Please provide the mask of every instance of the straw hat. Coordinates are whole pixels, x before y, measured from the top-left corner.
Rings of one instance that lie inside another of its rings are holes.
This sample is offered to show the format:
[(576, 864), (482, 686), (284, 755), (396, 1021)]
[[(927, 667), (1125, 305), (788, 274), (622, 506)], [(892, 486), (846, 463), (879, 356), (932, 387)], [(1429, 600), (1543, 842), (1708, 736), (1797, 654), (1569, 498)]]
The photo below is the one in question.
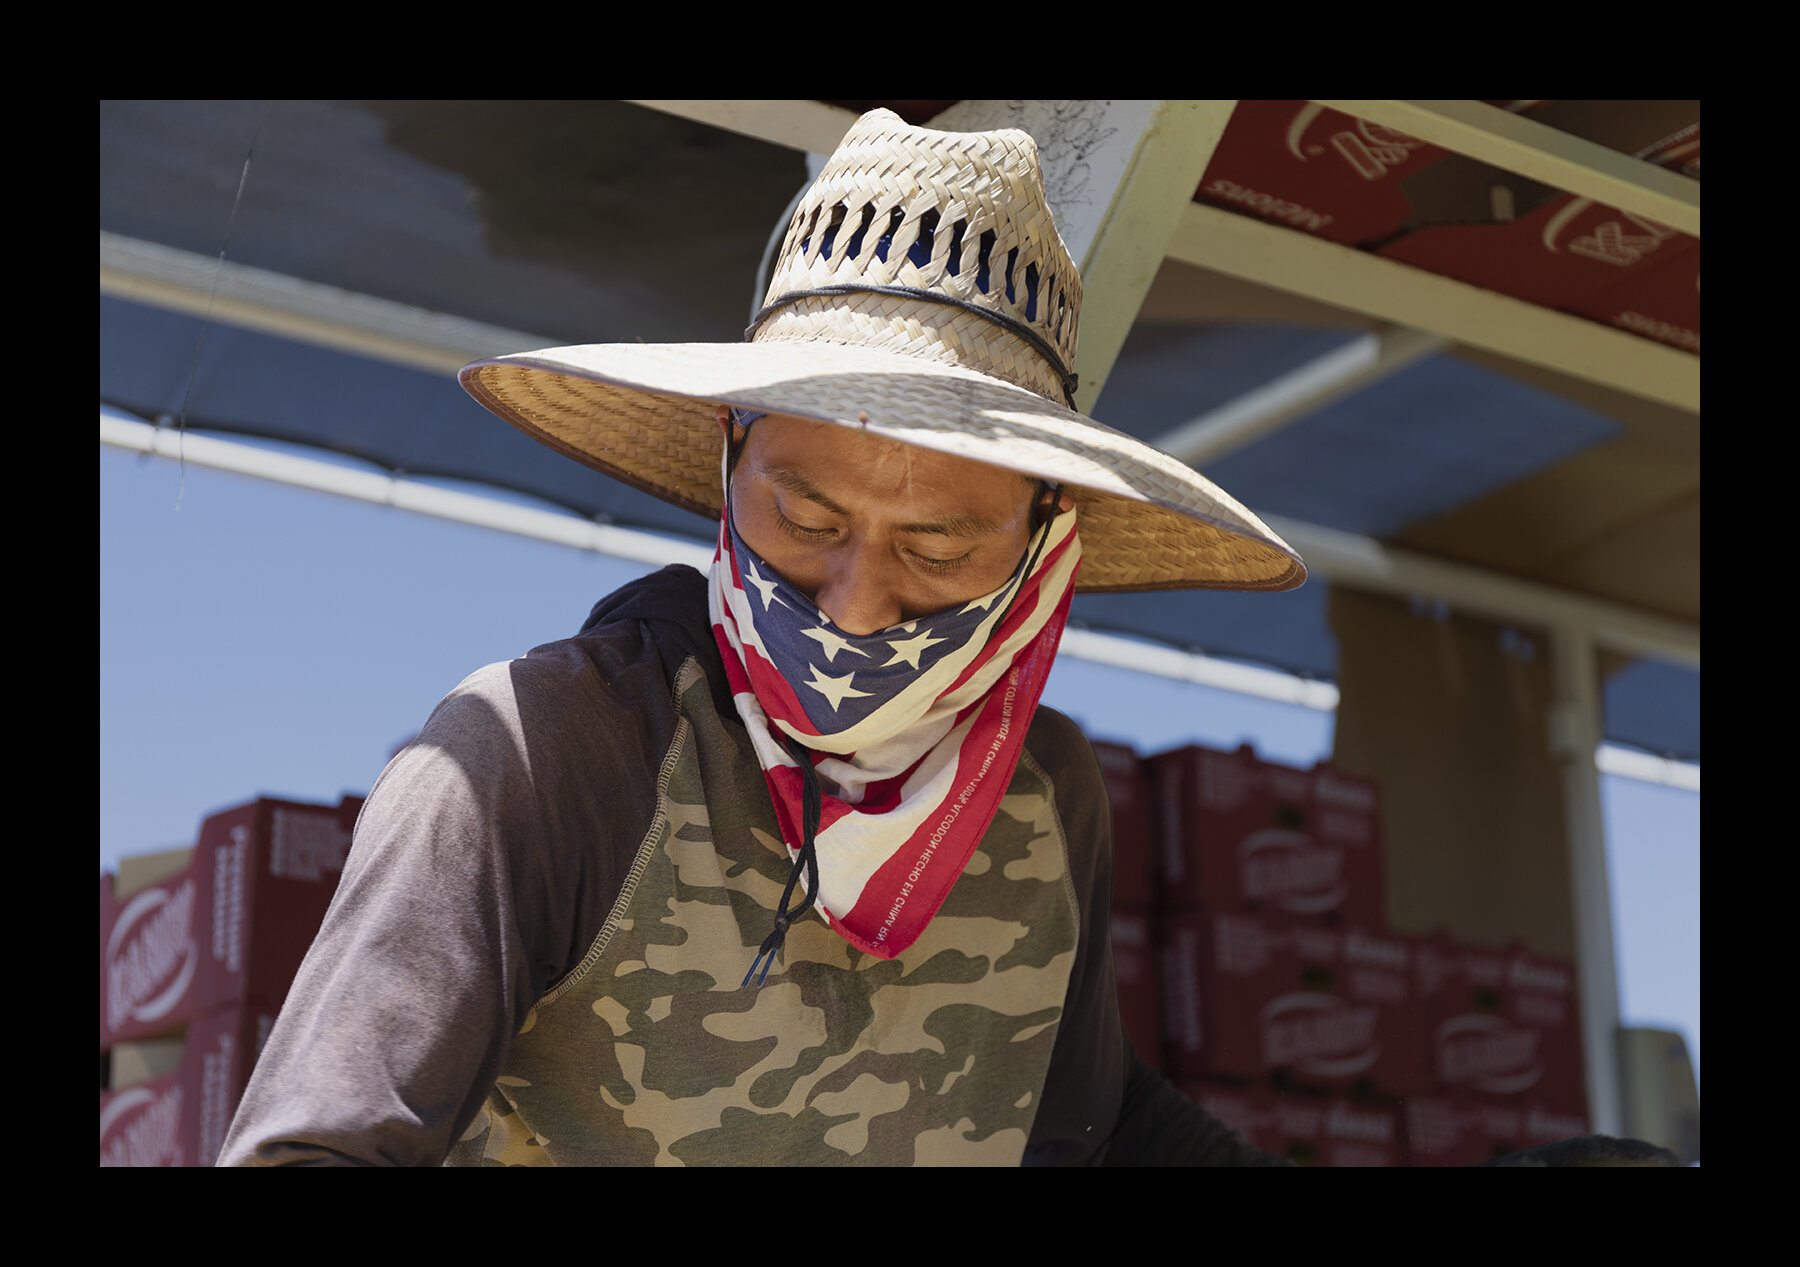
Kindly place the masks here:
[(719, 405), (826, 421), (1065, 485), (1076, 505), (1084, 555), (1078, 593), (1193, 588), (1285, 590), (1302, 584), (1306, 570), (1297, 553), (1239, 503), (1181, 461), (1071, 409), (1081, 285), (1044, 197), (1035, 142), (1021, 130), (953, 134), (912, 126), (887, 110), (874, 110), (855, 122), (793, 214), (761, 311), (740, 344), (594, 345), (562, 347), (477, 361), (461, 370), (461, 384), (483, 405), (536, 439), (589, 466), (716, 521), (721, 506)]

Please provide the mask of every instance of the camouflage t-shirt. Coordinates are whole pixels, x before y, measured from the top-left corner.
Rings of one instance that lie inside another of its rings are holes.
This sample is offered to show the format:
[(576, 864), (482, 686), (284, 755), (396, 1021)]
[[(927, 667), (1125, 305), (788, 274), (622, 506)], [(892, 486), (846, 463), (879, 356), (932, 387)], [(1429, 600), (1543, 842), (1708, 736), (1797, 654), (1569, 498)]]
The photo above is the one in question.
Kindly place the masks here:
[(761, 773), (731, 703), (707, 620), (704, 581), (693, 569), (668, 568), (601, 601), (579, 635), (475, 673), (440, 703), (417, 739), (392, 760), (365, 802), (336, 897), (251, 1077), (220, 1164), (990, 1164), (1173, 1161), (1242, 1165), (1260, 1158), (1132, 1059), (1120, 1025), (1106, 921), (1110, 900), (1110, 817), (1093, 751), (1069, 719), (1040, 707), (1000, 813), (921, 939), (892, 961), (858, 952), (811, 913), (791, 928), (780, 960), (760, 986), (739, 985), (771, 923), (789, 868)]

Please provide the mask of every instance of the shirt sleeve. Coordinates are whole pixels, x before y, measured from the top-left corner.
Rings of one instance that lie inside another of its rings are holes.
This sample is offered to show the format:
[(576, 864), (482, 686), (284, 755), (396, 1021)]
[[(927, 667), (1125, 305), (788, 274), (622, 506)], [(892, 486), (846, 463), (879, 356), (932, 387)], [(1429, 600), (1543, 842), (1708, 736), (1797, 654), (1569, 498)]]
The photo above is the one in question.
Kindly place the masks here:
[(611, 752), (606, 736), (624, 733), (579, 656), (534, 656), (479, 670), (440, 703), (417, 739), (392, 760), (365, 801), (336, 894), (253, 1071), (218, 1161), (219, 1165), (439, 1165), (478, 1112), (516, 1035), (546, 987), (578, 958), (584, 926), (597, 926), (619, 879), (608, 871), (612, 850), (590, 843), (614, 835), (629, 836), (650, 812), (617, 792), (632, 785), (629, 770), (608, 770), (605, 761), (645, 760), (654, 723), (634, 716), (634, 742)]

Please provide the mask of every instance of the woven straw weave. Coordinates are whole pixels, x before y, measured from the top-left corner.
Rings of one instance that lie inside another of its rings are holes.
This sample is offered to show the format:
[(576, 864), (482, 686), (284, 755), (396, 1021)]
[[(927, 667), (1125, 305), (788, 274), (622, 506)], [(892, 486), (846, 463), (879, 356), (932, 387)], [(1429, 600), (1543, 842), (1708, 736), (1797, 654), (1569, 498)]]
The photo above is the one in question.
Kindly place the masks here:
[[(820, 339), (856, 343), (974, 369), (1061, 401), (1061, 378), (1074, 367), (1080, 297), (1079, 275), (1050, 215), (1033, 140), (1021, 130), (947, 134), (912, 127), (887, 112), (873, 112), (851, 130), (796, 208), (764, 298), (765, 306), (791, 293), (844, 284), (908, 287), (939, 293), (1025, 324), (1056, 351), (1061, 364), (1047, 364), (1039, 351), (1004, 328), (946, 305), (878, 293), (806, 300), (772, 315), (755, 340)], [(931, 233), (930, 261), (919, 267), (909, 257), (923, 230)], [(884, 235), (891, 239), (884, 262), (876, 253)]]

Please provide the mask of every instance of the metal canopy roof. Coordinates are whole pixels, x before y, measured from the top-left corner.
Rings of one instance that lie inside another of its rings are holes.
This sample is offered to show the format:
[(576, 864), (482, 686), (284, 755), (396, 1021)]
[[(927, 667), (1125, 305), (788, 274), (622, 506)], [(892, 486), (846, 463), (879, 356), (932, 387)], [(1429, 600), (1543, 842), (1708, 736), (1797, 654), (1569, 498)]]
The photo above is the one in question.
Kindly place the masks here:
[[(1315, 579), (1290, 594), (1178, 593), (1077, 599), (1077, 622), (1331, 679), (1336, 649), (1322, 610), (1327, 585), (1376, 586), (1539, 623), (1579, 620), (1602, 650), (1608, 740), (1698, 760), (1699, 480), (1697, 297), (1691, 328), (1633, 299), (1624, 329), (1590, 293), (1558, 293), (1559, 275), (1504, 263), (1529, 235), (1584, 268), (1596, 260), (1624, 276), (1698, 277), (1698, 102), (103, 102), (101, 113), (101, 403), (147, 420), (326, 449), (392, 471), (507, 489), (596, 520), (705, 539), (700, 520), (571, 463), (498, 422), (460, 391), (453, 370), (474, 357), (577, 342), (736, 340), (761, 293), (758, 270), (790, 202), (860, 109), (882, 104), (931, 127), (987, 127), (1009, 117), (1044, 120), (1059, 220), (1086, 277), (1078, 402), (1100, 420), (1190, 459), (1294, 542)], [(1284, 159), (1334, 161), (1362, 179), (1336, 210), (1226, 175)], [(1400, 199), (1402, 220), (1349, 233), (1375, 194)]]

